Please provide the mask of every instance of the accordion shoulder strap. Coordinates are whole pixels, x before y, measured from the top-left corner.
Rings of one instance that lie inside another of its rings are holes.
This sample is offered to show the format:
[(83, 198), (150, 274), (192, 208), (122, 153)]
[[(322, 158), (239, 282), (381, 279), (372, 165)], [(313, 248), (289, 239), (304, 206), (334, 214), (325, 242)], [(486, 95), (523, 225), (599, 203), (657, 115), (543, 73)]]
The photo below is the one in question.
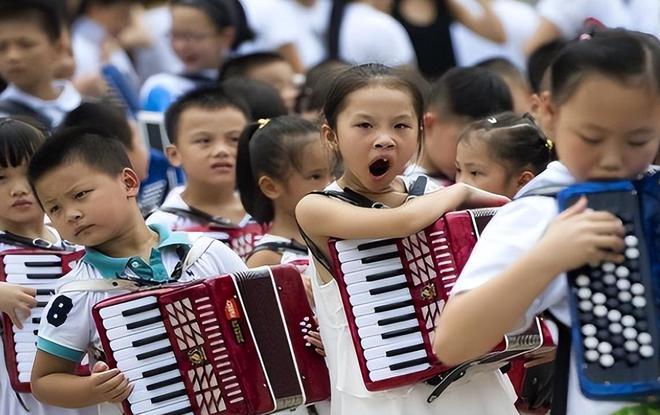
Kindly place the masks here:
[(306, 255), (308, 252), (308, 248), (304, 245), (295, 241), (287, 242), (278, 242), (274, 241), (270, 242), (261, 243), (255, 247), (252, 251), (249, 256), (251, 256), (258, 252), (267, 250), (281, 253), (282, 252), (291, 252), (303, 255)]
[(230, 220), (218, 216), (214, 216), (208, 213), (198, 209), (189, 206), (187, 209), (172, 207), (162, 207), (157, 210), (183, 217), (189, 218), (218, 226), (225, 227), (234, 228), (235, 226)]
[(199, 236), (193, 243), (183, 261), (182, 265), (182, 269), (184, 272), (188, 270), (208, 249), (215, 240), (215, 239), (209, 237), (203, 236)]
[(116, 290), (131, 291), (136, 291), (139, 287), (138, 283), (133, 281), (118, 279), (105, 279), (101, 280), (85, 280), (73, 281), (62, 285), (57, 291), (58, 294), (83, 291), (88, 292), (103, 292)]

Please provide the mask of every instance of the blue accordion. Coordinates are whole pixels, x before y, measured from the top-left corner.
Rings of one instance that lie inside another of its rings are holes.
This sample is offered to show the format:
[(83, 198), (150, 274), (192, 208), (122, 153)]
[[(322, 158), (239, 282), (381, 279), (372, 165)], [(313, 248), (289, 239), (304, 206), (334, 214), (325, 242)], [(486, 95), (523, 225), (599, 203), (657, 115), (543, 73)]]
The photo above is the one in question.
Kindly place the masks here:
[(621, 264), (607, 263), (593, 264), (568, 272), (569, 294), (572, 316), (572, 348), (578, 363), (577, 371), (583, 394), (591, 399), (652, 401), (660, 399), (660, 173), (649, 175), (638, 181), (589, 182), (573, 185), (561, 191), (557, 196), (560, 210), (564, 210), (582, 196), (586, 196), (591, 209), (609, 211), (621, 219), (626, 230), (624, 260)]

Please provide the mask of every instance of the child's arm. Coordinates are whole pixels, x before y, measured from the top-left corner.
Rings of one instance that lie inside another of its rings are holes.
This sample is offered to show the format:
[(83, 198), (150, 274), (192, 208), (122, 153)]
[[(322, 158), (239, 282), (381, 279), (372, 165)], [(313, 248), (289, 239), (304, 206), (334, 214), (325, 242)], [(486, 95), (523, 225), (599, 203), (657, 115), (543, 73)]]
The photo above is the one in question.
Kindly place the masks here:
[(32, 392), (38, 400), (46, 404), (67, 408), (78, 408), (90, 406), (105, 402), (118, 403), (126, 399), (132, 390), (127, 378), (117, 369), (109, 370), (107, 365), (102, 362), (97, 362), (90, 376), (78, 376), (74, 374), (76, 363), (72, 361), (57, 357), (48, 353), (38, 350), (36, 356), (32, 372), (31, 384)]
[(507, 202), (507, 198), (479, 190), (465, 184), (456, 184), (438, 191), (418, 197), (396, 208), (384, 209), (369, 209), (358, 207), (321, 195), (309, 195), (303, 198), (296, 207), (296, 217), (301, 227), (312, 237), (335, 237), (343, 239), (354, 239), (399, 238), (408, 236), (431, 224), (445, 213), (463, 207), (499, 206)]
[(556, 218), (537, 245), (501, 272), (483, 284), (464, 293), (451, 297), (437, 324), (434, 341), (434, 350), (441, 361), (452, 366), (484, 354), (501, 341), (503, 335), (520, 325), (521, 317), (536, 298), (540, 296), (556, 276), (568, 270), (577, 268), (587, 263), (607, 261), (622, 262), (623, 256), (619, 253), (623, 248), (623, 227), (619, 219), (609, 213), (586, 210), (586, 200), (584, 198)]
[(31, 308), (35, 307), (37, 303), (35, 298), (36, 292), (33, 288), (23, 287), (16, 285), (3, 282), (0, 282), (0, 312), (7, 314), (12, 321), (12, 323), (20, 329), (23, 328), (22, 321), (24, 316), (29, 316)]
[(246, 263), (249, 268), (253, 268), (266, 265), (278, 265), (281, 261), (282, 255), (276, 252), (265, 249), (257, 252), (253, 254), (247, 259)]

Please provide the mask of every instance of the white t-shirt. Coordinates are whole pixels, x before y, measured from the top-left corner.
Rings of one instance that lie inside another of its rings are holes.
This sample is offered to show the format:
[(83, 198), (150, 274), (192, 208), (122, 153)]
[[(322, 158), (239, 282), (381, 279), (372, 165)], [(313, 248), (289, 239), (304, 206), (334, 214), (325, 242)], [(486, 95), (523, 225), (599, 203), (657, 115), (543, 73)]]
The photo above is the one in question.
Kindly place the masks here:
[(416, 56), (410, 39), (404, 27), (391, 16), (378, 10), (366, 3), (354, 3), (347, 4), (341, 26), (339, 40), (339, 54), (341, 59), (351, 64), (378, 63), (390, 66), (416, 65)]
[[(324, 343), (331, 380), (331, 406), (333, 415), (357, 414), (364, 415), (418, 415), (443, 414), (496, 415), (519, 414), (514, 406), (516, 397), (509, 381), (499, 370), (477, 373), (470, 373), (460, 380), (453, 383), (434, 401), (429, 405), (426, 400), (434, 388), (424, 383), (420, 383), (379, 392), (371, 392), (366, 390), (358, 364), (356, 351), (354, 346), (337, 284), (335, 279), (322, 285), (317, 275), (312, 281), (320, 332)], [(342, 190), (335, 181), (325, 190)], [(426, 193), (438, 188), (429, 181), (426, 189)], [(412, 180), (404, 178), (407, 188), (412, 184)], [(315, 260), (310, 267), (321, 266)]]
[(254, 39), (242, 43), (235, 52), (235, 55), (242, 55), (259, 52), (270, 51), (275, 51), (279, 48), (287, 44), (293, 44), (299, 36), (301, 23), (295, 20), (295, 18), (290, 12), (290, 7), (278, 0), (239, 0), (245, 12), (248, 26), (254, 34)]
[[(28, 411), (22, 406), (16, 393), (12, 388), (10, 384), (3, 349), (3, 337), (0, 335), (0, 414), (15, 415), (92, 415), (97, 413), (97, 407), (92, 407), (76, 409), (71, 409), (55, 407), (41, 403), (32, 394), (26, 393), (20, 393), (20, 398), (29, 410)], [(12, 249), (27, 249), (24, 246), (14, 245), (4, 243), (0, 243), (0, 252)], [(57, 239), (55, 246), (61, 245), (61, 239), (55, 229), (48, 227), (48, 229)]]
[[(46, 307), (43, 315), (48, 317), (42, 319), (39, 330), (38, 349), (67, 360), (78, 361), (88, 352), (90, 366), (94, 364), (101, 349), (100, 338), (91, 316), (91, 310), (94, 305), (103, 300), (126, 292), (118, 290), (109, 292), (69, 292), (53, 297)], [(160, 261), (152, 260), (150, 266), (138, 257), (124, 258), (110, 258), (96, 251), (88, 249), (85, 256), (72, 271), (63, 278), (62, 285), (75, 281), (113, 279), (119, 275), (130, 278), (146, 270), (151, 270), (156, 281), (166, 282), (177, 264), (182, 260), (175, 249), (180, 246), (190, 247), (193, 241), (190, 234), (179, 232), (170, 232), (164, 227), (156, 225), (151, 228), (160, 234), (159, 246), (151, 252), (154, 259), (154, 250), (159, 253)], [(183, 282), (196, 280), (248, 269), (238, 256), (221, 242), (213, 241), (206, 250), (181, 276), (179, 281)], [(64, 300), (71, 303), (71, 307), (67, 314), (57, 316), (56, 320), (51, 318), (51, 309)], [(110, 412), (109, 405), (101, 405), (101, 414)]]
[[(506, 34), (506, 41), (502, 44), (491, 41), (478, 35), (460, 23), (454, 21), (450, 27), (452, 42), (456, 60), (458, 66), (468, 66), (473, 65), (483, 60), (495, 57), (502, 57), (506, 58), (516, 65), (521, 71), (526, 71), (526, 57), (523, 50), (524, 43), (536, 32), (540, 21), (537, 11), (532, 5), (516, 0), (497, 0), (492, 3), (493, 12), (500, 19)], [(478, 13), (480, 9), (475, 0), (464, 0), (464, 2)]]
[[(572, 185), (576, 181), (561, 162), (551, 162), (545, 171), (538, 175), (518, 192), (517, 199), (502, 207), (489, 223), (476, 245), (451, 294), (456, 295), (480, 286), (498, 275), (537, 244), (550, 223), (559, 213), (555, 198), (544, 196), (532, 196), (522, 197), (534, 190), (547, 187)], [(550, 283), (544, 292), (533, 302), (524, 315), (524, 327), (528, 326), (537, 314), (549, 309), (555, 317), (568, 326), (572, 325), (568, 302), (566, 276), (562, 273)], [(580, 390), (575, 366), (576, 362), (572, 355), (571, 362), (568, 395), (567, 414), (609, 415), (626, 406), (626, 403), (588, 400)]]
[(558, 27), (564, 38), (571, 39), (577, 36), (585, 20), (589, 18), (595, 18), (608, 27), (617, 27), (649, 33), (656, 36), (660, 36), (660, 3), (656, 0), (573, 0), (569, 1), (561, 0), (542, 0), (536, 5), (540, 15)]
[(149, 47), (136, 49), (134, 54), (135, 66), (138, 75), (142, 81), (153, 75), (164, 72), (169, 73), (180, 73), (184, 68), (183, 64), (173, 51), (169, 35), (172, 23), (172, 18), (168, 5), (155, 7), (147, 10), (141, 15), (141, 22), (144, 28), (149, 28), (149, 33), (152, 39), (152, 43)]
[[(56, 89), (60, 91), (58, 97), (53, 100), (44, 100), (28, 94), (11, 84), (0, 94), (0, 100), (12, 100), (25, 105), (50, 120), (52, 127), (57, 127), (63, 120), (67, 113), (75, 109), (80, 105), (82, 100), (80, 95), (71, 82), (64, 80), (56, 80), (53, 84)], [(9, 116), (0, 112), (0, 116)]]
[(300, 30), (299, 34), (295, 40), (296, 47), (303, 64), (306, 68), (310, 68), (323, 61), (327, 56), (327, 43), (326, 34), (328, 26), (332, 4), (331, 0), (316, 0), (313, 5), (308, 7), (301, 4), (296, 0), (286, 0), (282, 3), (287, 5), (290, 9), (291, 16), (295, 19)]

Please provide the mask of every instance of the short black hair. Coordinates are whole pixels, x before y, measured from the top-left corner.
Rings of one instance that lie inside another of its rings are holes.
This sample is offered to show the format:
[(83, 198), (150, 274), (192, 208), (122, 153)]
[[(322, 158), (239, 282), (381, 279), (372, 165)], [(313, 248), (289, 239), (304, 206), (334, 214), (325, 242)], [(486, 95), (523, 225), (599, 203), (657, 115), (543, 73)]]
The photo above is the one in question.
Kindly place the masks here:
[(301, 89), (301, 92), (297, 99), (296, 108), (299, 113), (307, 111), (314, 111), (321, 112), (324, 106), (326, 96), (336, 76), (341, 72), (350, 67), (347, 63), (337, 60), (326, 60), (309, 69), (306, 74), (305, 78), (305, 82)]
[(254, 68), (278, 62), (287, 62), (280, 54), (272, 52), (257, 52), (259, 53), (248, 54), (231, 59), (225, 62), (220, 69), (219, 78), (221, 82), (225, 80), (237, 77), (247, 77), (249, 72)]
[(182, 113), (191, 108), (199, 108), (209, 110), (216, 110), (226, 108), (233, 108), (238, 110), (243, 113), (249, 122), (252, 118), (248, 106), (242, 98), (229, 93), (218, 87), (208, 87), (194, 90), (185, 94), (176, 100), (167, 110), (165, 116), (165, 126), (168, 138), (174, 144), (177, 140), (178, 127)]
[(124, 146), (117, 141), (101, 135), (89, 132), (83, 127), (77, 128), (71, 128), (55, 132), (33, 155), (28, 170), (28, 178), (32, 187), (42, 178), (49, 173), (58, 168), (74, 162), (81, 162), (90, 168), (115, 178), (126, 168), (133, 168), (126, 152)]
[(0, 23), (8, 21), (27, 20), (35, 22), (52, 42), (61, 38), (63, 26), (64, 22), (60, 7), (58, 7), (57, 2), (50, 0), (0, 0)]
[(528, 80), (514, 63), (508, 59), (503, 57), (495, 57), (483, 60), (474, 65), (475, 66), (488, 69), (492, 71), (505, 79), (510, 79), (522, 85), (528, 86)]
[(241, 78), (237, 77), (224, 81), (221, 85), (227, 93), (233, 96), (240, 96), (248, 105), (253, 119), (260, 119), (273, 118), (287, 114), (288, 110), (277, 89), (265, 82), (254, 79)]
[(27, 122), (14, 118), (5, 117), (0, 119), (0, 168), (17, 167), (26, 162), (28, 162), (39, 147), (45, 141), (45, 135), (38, 129)]
[(497, 113), (513, 110), (513, 99), (508, 87), (499, 75), (488, 69), (480, 67), (457, 67), (451, 69), (432, 84), (428, 99), (428, 107), (444, 112), (451, 116), (466, 117), (473, 120)]
[(77, 127), (83, 128), (89, 132), (97, 134), (107, 138), (117, 140), (129, 151), (133, 150), (133, 135), (129, 124), (122, 110), (108, 103), (100, 101), (86, 101), (66, 115), (63, 121), (58, 128), (62, 130)]
[(531, 53), (527, 61), (527, 74), (529, 82), (533, 92), (538, 94), (541, 90), (544, 77), (550, 67), (552, 62), (559, 52), (566, 44), (566, 42), (562, 40), (554, 40), (540, 46)]

